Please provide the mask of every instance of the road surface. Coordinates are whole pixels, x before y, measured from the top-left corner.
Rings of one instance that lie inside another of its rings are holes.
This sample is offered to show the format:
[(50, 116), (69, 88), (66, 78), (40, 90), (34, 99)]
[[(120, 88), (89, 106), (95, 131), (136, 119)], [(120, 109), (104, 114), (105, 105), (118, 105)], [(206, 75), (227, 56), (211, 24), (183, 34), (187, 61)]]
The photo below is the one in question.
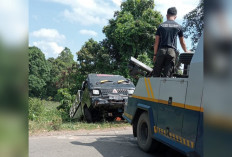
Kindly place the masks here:
[(29, 136), (29, 156), (32, 157), (157, 157), (166, 156), (167, 153), (165, 152), (149, 154), (145, 153), (138, 148), (136, 139), (132, 136), (132, 127), (126, 127), (124, 128), (111, 129), (101, 130), (83, 131), (63, 132), (47, 134), (42, 134), (34, 136)]

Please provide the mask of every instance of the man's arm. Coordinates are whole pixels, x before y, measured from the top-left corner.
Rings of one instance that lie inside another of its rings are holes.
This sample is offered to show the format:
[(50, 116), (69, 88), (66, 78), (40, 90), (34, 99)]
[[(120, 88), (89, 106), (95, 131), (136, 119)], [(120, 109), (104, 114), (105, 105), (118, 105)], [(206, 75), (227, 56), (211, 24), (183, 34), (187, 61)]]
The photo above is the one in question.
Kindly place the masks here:
[(153, 60), (155, 63), (156, 57), (156, 56), (158, 49), (159, 44), (160, 36), (156, 35), (155, 38), (154, 51), (154, 55)]
[(184, 51), (185, 52), (189, 52), (191, 51), (187, 50), (186, 46), (183, 35), (182, 37), (179, 37), (180, 42), (181, 46)]
[(155, 38), (154, 51), (154, 55), (158, 54), (157, 53), (159, 44), (160, 36), (156, 35)]

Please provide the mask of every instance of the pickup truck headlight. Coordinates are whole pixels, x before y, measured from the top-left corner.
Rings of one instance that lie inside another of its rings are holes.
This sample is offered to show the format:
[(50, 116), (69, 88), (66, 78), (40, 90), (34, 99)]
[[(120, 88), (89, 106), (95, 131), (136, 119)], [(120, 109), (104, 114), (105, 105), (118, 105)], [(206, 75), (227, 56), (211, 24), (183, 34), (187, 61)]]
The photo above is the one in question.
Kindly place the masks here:
[(99, 95), (100, 93), (100, 91), (95, 89), (93, 90), (92, 91), (93, 95)]
[(134, 90), (132, 89), (128, 90), (127, 90), (129, 95), (132, 95), (134, 92)]

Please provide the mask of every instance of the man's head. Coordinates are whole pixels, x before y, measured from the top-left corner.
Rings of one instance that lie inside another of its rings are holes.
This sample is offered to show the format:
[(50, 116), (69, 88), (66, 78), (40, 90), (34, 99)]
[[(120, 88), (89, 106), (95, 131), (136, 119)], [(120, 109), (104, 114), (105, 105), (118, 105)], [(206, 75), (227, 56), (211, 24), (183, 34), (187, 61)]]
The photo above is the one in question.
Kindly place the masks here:
[(167, 12), (167, 19), (170, 20), (175, 20), (176, 18), (177, 13), (177, 9), (174, 7), (172, 7), (168, 9)]

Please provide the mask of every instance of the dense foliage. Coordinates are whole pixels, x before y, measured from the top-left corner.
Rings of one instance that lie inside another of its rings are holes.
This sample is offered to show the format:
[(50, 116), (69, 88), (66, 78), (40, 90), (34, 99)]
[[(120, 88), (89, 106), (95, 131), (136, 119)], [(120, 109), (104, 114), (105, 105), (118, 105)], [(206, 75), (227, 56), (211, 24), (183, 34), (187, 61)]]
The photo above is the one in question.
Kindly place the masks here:
[(123, 76), (129, 77), (128, 74), (127, 67), (129, 59), (132, 56), (136, 58), (141, 54), (148, 55), (149, 58), (152, 58), (153, 54), (153, 48), (155, 37), (155, 33), (159, 25), (162, 21), (163, 17), (160, 13), (154, 10), (154, 0), (128, 0), (122, 3), (120, 11), (116, 11), (113, 18), (109, 20), (109, 24), (103, 28), (103, 33), (105, 33), (107, 42), (108, 42), (108, 47), (106, 47), (111, 57), (111, 63), (115, 69), (112, 70), (118, 70), (120, 74), (125, 75)]
[(77, 52), (78, 59), (77, 60), (80, 66), (80, 72), (82, 73), (80, 74), (85, 76), (90, 73), (110, 73), (111, 71), (110, 62), (110, 58), (109, 54), (105, 49), (105, 48), (102, 44), (97, 42), (92, 39), (89, 39), (82, 47), (80, 51)]
[(50, 71), (50, 80), (48, 83), (48, 87), (47, 85), (48, 92), (47, 96), (54, 97), (57, 93), (58, 89), (62, 88), (66, 88), (70, 89), (70, 91), (76, 92), (76, 91), (72, 89), (76, 87), (76, 82), (74, 78), (77, 77), (74, 75), (77, 69), (76, 67), (77, 65), (73, 59), (73, 57), (72, 53), (69, 48), (66, 47), (55, 60), (54, 58), (49, 58), (48, 61), (50, 65), (51, 70)]
[(29, 98), (28, 103), (28, 119), (31, 120), (38, 120), (42, 113), (44, 109), (44, 107), (41, 100), (37, 98), (31, 99), (33, 98)]
[(41, 50), (39, 48), (35, 47), (29, 47), (29, 96), (40, 97), (42, 97), (46, 95), (46, 88), (44, 88), (49, 80), (50, 78), (50, 68), (48, 62), (45, 58), (45, 56)]
[(29, 47), (29, 96), (32, 97), (38, 97), (43, 98), (54, 99), (57, 93), (58, 89), (63, 88), (67, 88), (74, 93), (77, 91), (73, 89), (76, 88), (76, 82), (75, 78), (76, 78), (75, 73), (77, 70), (76, 66), (76, 62), (74, 62), (72, 53), (71, 53), (70, 49), (66, 48), (64, 49), (56, 59), (52, 58), (50, 58), (46, 60), (44, 55), (43, 53), (39, 48), (35, 47)]
[(198, 6), (193, 10), (184, 16), (184, 20), (183, 24), (184, 32), (185, 37), (191, 37), (193, 50), (195, 49), (199, 39), (201, 36), (203, 32), (204, 26), (204, 0), (200, 0), (200, 2)]

